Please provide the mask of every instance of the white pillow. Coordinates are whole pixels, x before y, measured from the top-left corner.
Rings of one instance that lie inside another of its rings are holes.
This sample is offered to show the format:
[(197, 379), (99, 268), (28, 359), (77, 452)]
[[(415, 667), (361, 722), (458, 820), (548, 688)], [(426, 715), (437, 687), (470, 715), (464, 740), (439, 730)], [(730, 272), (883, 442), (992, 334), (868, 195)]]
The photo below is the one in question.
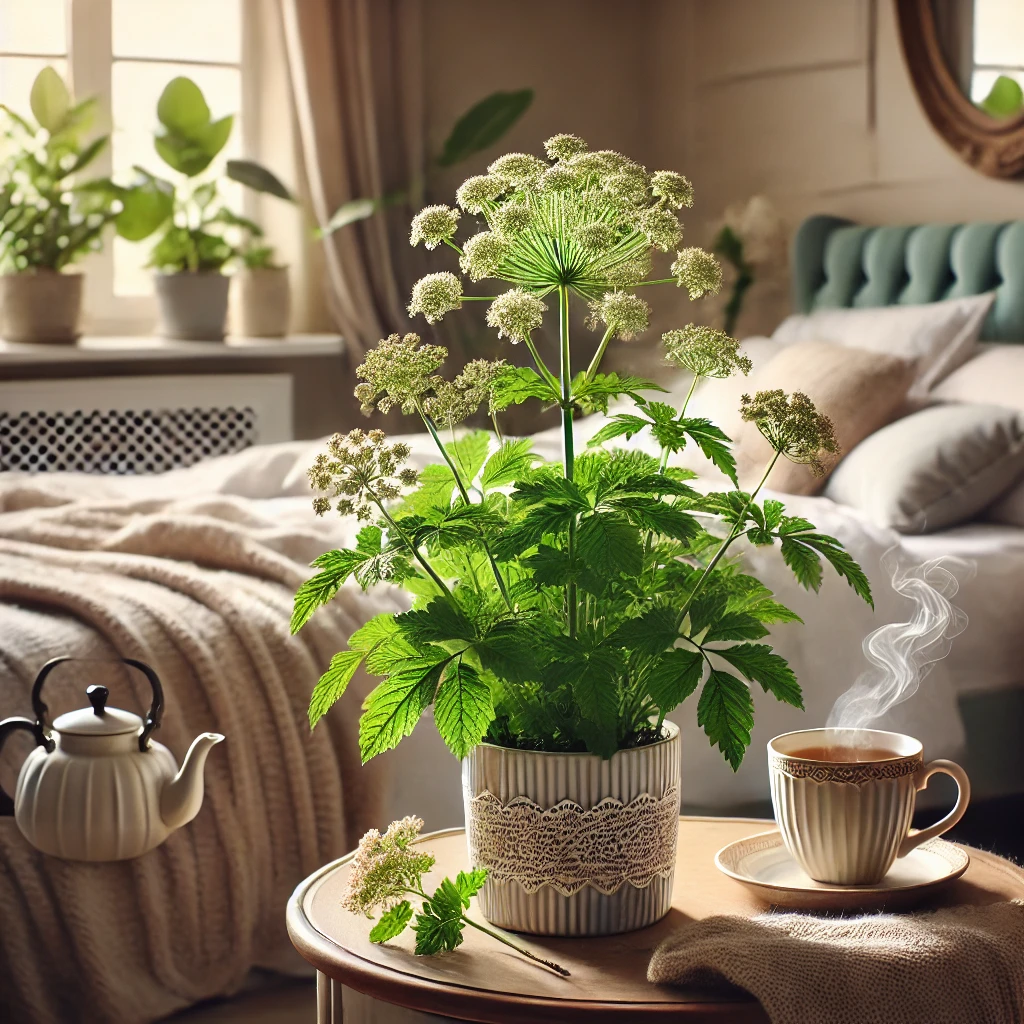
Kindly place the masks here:
[(954, 371), (932, 391), (930, 397), (943, 402), (984, 403), (1004, 406), (1024, 412), (1024, 344), (991, 344), (981, 344), (979, 353)]
[(893, 355), (916, 364), (915, 379), (907, 395), (912, 400), (923, 399), (929, 390), (967, 360), (976, 351), (983, 322), (994, 299), (994, 292), (981, 295), (919, 305), (848, 309), (827, 309), (788, 317), (775, 331), (771, 338), (786, 345), (802, 341), (824, 341)]

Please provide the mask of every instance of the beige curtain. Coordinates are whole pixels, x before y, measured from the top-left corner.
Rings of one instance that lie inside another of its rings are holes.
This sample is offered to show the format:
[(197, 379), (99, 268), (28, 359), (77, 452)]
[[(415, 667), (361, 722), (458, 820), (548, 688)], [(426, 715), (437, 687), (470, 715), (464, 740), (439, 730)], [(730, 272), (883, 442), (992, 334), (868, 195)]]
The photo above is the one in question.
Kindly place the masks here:
[[(301, 153), (309, 196), (318, 223), (324, 225), (341, 204), (354, 198), (379, 197), (404, 188), (422, 175), (424, 144), (420, 40), (421, 16), (420, 0), (279, 0)], [(351, 356), (356, 357), (388, 333), (408, 329), (404, 307), (414, 272), (407, 239), (406, 208), (400, 207), (387, 216), (379, 215), (336, 232), (322, 243), (330, 309), (337, 326), (347, 339)]]

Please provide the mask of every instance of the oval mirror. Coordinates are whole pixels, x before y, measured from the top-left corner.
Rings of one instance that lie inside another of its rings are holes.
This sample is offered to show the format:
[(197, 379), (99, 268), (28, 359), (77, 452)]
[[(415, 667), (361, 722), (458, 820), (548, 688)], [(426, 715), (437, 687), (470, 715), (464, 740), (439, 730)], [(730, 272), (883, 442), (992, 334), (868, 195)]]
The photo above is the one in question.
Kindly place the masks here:
[(953, 149), (970, 165), (987, 175), (1012, 178), (1024, 173), (1024, 0), (895, 0), (902, 46), (907, 66), (921, 103), (931, 123)]

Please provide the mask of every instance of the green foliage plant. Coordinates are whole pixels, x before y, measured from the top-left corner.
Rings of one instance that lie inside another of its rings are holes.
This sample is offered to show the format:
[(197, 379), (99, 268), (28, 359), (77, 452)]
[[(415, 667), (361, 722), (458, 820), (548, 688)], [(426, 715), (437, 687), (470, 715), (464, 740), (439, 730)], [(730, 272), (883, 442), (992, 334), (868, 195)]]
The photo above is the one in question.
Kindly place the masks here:
[[(412, 335), (388, 337), (365, 357), (356, 394), (365, 411), (397, 408), (420, 419), (436, 444), (441, 461), (418, 473), (405, 465), (411, 449), (377, 431), (336, 435), (310, 469), (315, 511), (353, 514), (364, 524), (353, 549), (328, 551), (314, 562), (317, 573), (297, 591), (292, 626), (295, 631), (351, 577), (364, 589), (386, 582), (403, 587), (414, 599), (407, 613), (378, 615), (352, 635), (313, 691), (309, 712), (312, 725), (337, 701), (360, 664), (383, 679), (364, 701), (359, 740), (364, 761), (398, 744), (431, 704), (436, 727), (460, 760), (479, 741), (541, 751), (587, 751), (602, 756), (659, 739), (666, 714), (697, 693), (697, 722), (735, 770), (751, 740), (753, 685), (800, 709), (801, 690), (789, 665), (763, 641), (772, 625), (800, 620), (734, 558), (733, 545), (776, 546), (803, 587), (820, 589), (824, 559), (870, 604), (869, 580), (838, 541), (758, 493), (780, 457), (820, 468), (838, 452), (830, 421), (803, 395), (770, 391), (744, 397), (742, 415), (769, 440), (774, 454), (753, 491), (739, 489), (730, 438), (706, 418), (688, 415), (687, 404), (700, 379), (749, 372), (750, 362), (723, 331), (692, 324), (662, 335), (667, 361), (693, 377), (681, 409), (657, 399), (658, 383), (601, 371), (602, 358), (612, 339), (628, 340), (647, 328), (649, 311), (641, 289), (676, 284), (696, 299), (720, 286), (721, 272), (715, 257), (697, 248), (677, 248), (670, 278), (651, 278), (652, 250), (676, 249), (682, 234), (676, 210), (692, 204), (692, 188), (681, 174), (646, 169), (614, 151), (592, 152), (575, 136), (559, 135), (546, 142), (547, 159), (516, 152), (500, 158), (457, 190), (458, 208), (430, 206), (413, 219), (411, 241), (452, 251), (469, 282), (493, 278), (511, 287), (497, 295), (468, 294), (463, 278), (451, 270), (428, 275), (414, 285), (409, 311), (434, 322), (470, 301), (489, 302), (487, 322), (511, 343), (526, 345), (534, 366), (474, 360), (450, 381), (439, 373), (447, 352)], [(531, 397), (561, 409), (562, 459), (543, 463), (528, 441), (477, 430), (456, 437), (454, 427), (484, 405), (493, 415)], [(601, 333), (590, 366), (576, 373), (570, 365), (570, 303), (573, 292), (590, 302), (590, 327)], [(671, 457), (693, 444), (734, 484), (731, 490), (702, 494), (688, 484), (694, 474), (670, 466)], [(553, 305), (559, 324), (559, 365), (549, 368), (531, 338)], [(578, 453), (573, 424), (578, 412), (606, 414), (607, 421)], [(652, 436), (660, 455), (609, 445), (638, 435)], [(460, 244), (454, 240), (464, 214), (483, 228)], [(610, 411), (613, 398), (633, 403)]]
[[(137, 166), (135, 183), (119, 192), (123, 208), (116, 221), (120, 236), (137, 243), (159, 233), (150, 255), (149, 265), (165, 272), (221, 271), (231, 260), (242, 255), (242, 250), (229, 236), (262, 237), (260, 226), (227, 208), (219, 196), (219, 179), (208, 170), (229, 140), (234, 121), (233, 114), (214, 119), (199, 86), (185, 76), (171, 79), (159, 98), (156, 114), (161, 127), (153, 138), (156, 151), (166, 166), (178, 175), (177, 184)], [(250, 160), (227, 161), (226, 176), (252, 189), (288, 200), (293, 199), (287, 188), (266, 168)]]
[[(436, 859), (416, 845), (424, 821), (412, 816), (392, 822), (383, 836), (374, 828), (363, 836), (352, 858), (347, 884), (341, 902), (342, 908), (368, 918), (378, 911), (382, 914), (370, 933), (370, 941), (383, 944), (399, 936), (412, 921), (416, 936), (415, 955), (430, 955), (455, 949), (462, 943), (465, 926), (469, 925), (566, 978), (570, 972), (557, 964), (539, 957), (505, 936), (467, 917), (471, 899), (482, 887), (487, 877), (485, 867), (459, 873), (454, 881), (444, 877), (432, 895), (424, 891), (423, 875), (433, 868)], [(422, 901), (420, 911), (415, 916), (409, 896)]]
[(0, 269), (8, 273), (60, 271), (102, 245), (102, 232), (121, 210), (115, 190), (107, 178), (80, 179), (82, 174), (110, 142), (105, 134), (84, 143), (95, 115), (95, 99), (73, 103), (66, 85), (54, 69), (48, 66), (37, 75), (30, 93), (31, 120), (0, 104), (4, 116), (2, 161), (0, 165)]

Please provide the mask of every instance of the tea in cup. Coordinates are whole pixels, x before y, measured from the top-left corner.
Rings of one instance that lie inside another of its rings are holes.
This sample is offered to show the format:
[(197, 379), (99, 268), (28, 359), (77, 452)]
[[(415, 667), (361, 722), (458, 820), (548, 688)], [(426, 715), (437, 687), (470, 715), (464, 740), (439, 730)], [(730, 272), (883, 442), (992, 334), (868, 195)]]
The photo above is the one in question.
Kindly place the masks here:
[[(963, 768), (949, 760), (924, 761), (922, 744), (911, 736), (878, 730), (821, 728), (787, 733), (774, 738), (767, 744), (772, 800), (776, 819), (787, 850), (811, 878), (819, 882), (848, 885), (874, 885), (884, 877), (895, 860), (952, 828), (963, 816), (970, 798), (970, 783)], [(933, 774), (944, 773), (953, 777), (959, 789), (956, 805), (941, 821), (921, 831), (910, 833), (917, 792), (924, 789)]]

